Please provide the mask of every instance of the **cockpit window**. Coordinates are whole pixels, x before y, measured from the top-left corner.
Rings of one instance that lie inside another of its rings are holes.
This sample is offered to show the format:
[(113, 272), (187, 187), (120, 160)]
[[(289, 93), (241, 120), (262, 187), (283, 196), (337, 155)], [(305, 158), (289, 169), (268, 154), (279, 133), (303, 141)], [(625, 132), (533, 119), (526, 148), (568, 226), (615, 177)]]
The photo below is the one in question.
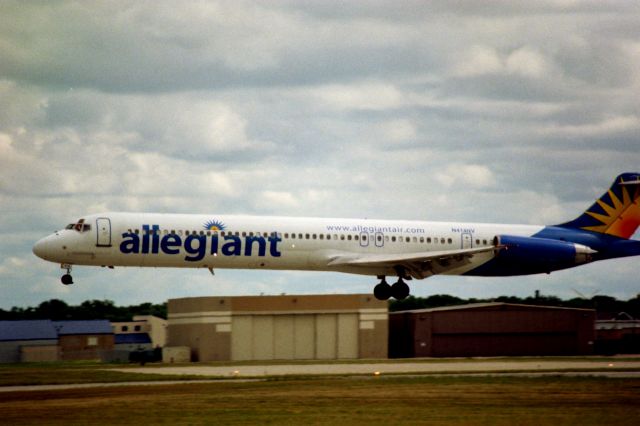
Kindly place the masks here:
[(89, 224), (84, 223), (84, 219), (80, 219), (77, 223), (72, 223), (66, 226), (65, 229), (70, 230), (75, 230), (82, 233), (82, 232), (86, 232), (91, 230), (91, 225)]

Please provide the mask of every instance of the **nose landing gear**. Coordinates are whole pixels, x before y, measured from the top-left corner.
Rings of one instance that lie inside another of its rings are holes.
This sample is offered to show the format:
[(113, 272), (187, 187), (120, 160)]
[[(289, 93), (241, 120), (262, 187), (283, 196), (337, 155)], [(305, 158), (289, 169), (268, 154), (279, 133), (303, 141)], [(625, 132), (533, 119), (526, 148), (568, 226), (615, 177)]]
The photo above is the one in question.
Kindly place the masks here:
[(72, 265), (67, 264), (63, 264), (62, 263), (61, 268), (66, 269), (66, 274), (64, 274), (61, 278), (61, 283), (65, 285), (69, 285), (73, 284), (73, 280), (71, 275)]

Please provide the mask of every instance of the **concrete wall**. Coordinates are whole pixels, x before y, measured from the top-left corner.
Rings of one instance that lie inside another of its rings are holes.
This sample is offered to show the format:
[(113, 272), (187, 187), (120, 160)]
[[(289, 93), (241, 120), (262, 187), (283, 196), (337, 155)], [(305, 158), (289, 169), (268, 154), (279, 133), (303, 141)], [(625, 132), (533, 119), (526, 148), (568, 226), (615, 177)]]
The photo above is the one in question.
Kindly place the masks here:
[(168, 346), (189, 346), (192, 351), (191, 358), (195, 361), (234, 360), (387, 358), (387, 304), (367, 295), (307, 295), (297, 296), (201, 297), (169, 300)]
[(46, 345), (42, 346), (21, 346), (21, 362), (53, 362), (59, 360), (59, 347), (56, 345)]
[(46, 346), (55, 346), (58, 342), (55, 340), (28, 340), (24, 341), (4, 341), (0, 342), (0, 363), (14, 363), (21, 362), (22, 358), (22, 348), (33, 346), (39, 347)]

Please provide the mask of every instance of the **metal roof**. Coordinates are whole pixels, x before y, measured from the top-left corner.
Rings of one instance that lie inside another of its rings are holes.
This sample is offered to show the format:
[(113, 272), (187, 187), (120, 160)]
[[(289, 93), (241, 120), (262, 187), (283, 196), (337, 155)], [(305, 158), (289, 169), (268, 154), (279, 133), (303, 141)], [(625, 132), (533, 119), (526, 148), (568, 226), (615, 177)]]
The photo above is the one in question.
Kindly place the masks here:
[(58, 335), (51, 320), (21, 320), (19, 321), (0, 321), (0, 341), (12, 341), (35, 340), (58, 340)]
[(151, 339), (147, 333), (131, 333), (127, 334), (114, 334), (114, 344), (151, 344)]
[(86, 320), (84, 321), (53, 321), (53, 326), (60, 336), (65, 335), (85, 335), (108, 334), (113, 334), (113, 330), (111, 324), (108, 320)]
[(423, 313), (447, 311), (467, 310), (489, 310), (499, 308), (507, 309), (534, 310), (561, 310), (584, 311), (594, 311), (593, 309), (589, 309), (551, 306), (537, 305), (517, 304), (501, 302), (488, 302), (486, 303), (479, 303), (430, 308), (411, 310), (390, 312), (390, 314), (413, 313)]

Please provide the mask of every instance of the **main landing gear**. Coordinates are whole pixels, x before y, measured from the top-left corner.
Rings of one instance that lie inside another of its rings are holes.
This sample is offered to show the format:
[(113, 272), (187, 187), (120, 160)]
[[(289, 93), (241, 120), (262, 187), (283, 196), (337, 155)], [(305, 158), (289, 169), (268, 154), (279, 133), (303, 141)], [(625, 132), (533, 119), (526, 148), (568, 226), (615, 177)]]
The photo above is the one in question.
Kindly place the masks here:
[(61, 268), (66, 269), (66, 274), (64, 274), (61, 278), (61, 283), (65, 285), (69, 285), (73, 284), (73, 280), (71, 275), (72, 265), (67, 264), (63, 264), (62, 266), (61, 264)]
[(386, 281), (384, 276), (379, 276), (381, 282), (374, 287), (374, 296), (379, 300), (388, 300), (391, 296), (398, 300), (402, 300), (406, 298), (409, 294), (410, 290), (409, 286), (405, 283), (402, 277), (399, 277), (397, 282), (390, 286)]

